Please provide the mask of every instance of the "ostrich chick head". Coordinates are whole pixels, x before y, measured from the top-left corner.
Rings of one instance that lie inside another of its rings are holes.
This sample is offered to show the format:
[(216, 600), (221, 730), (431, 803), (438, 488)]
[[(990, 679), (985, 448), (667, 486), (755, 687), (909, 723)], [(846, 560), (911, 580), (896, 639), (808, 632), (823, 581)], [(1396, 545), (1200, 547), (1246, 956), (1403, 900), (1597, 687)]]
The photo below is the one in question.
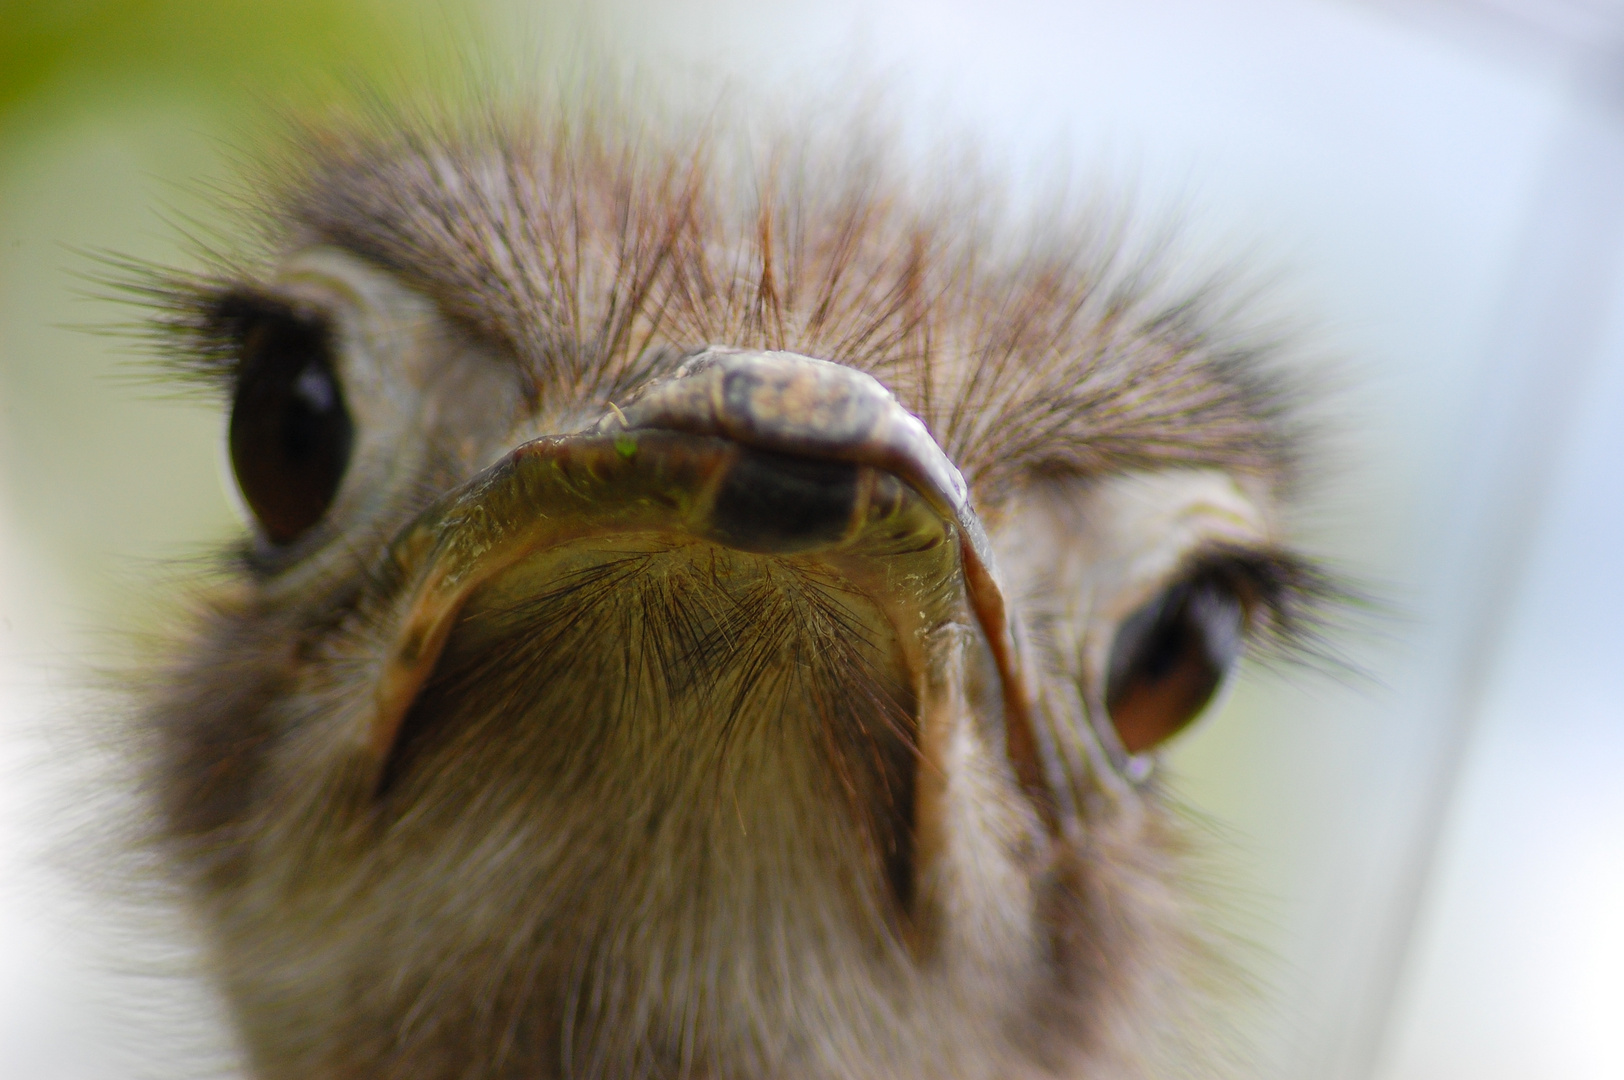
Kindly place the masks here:
[(752, 165), (702, 139), (662, 139), (580, 115), (389, 131), (376, 124), (309, 131), (285, 154), (258, 210), (264, 256), (153, 286), (178, 364), (224, 389), (235, 483), (255, 524), (145, 704), (162, 841), (198, 909), (252, 1072), (263, 1078), (962, 1078), (1143, 1075), (1186, 1025), (1193, 934), (1177, 886), (1178, 845), (1151, 762), (1159, 745), (1199, 714), (1248, 643), (1288, 636), (1320, 578), (1282, 543), (1277, 509), (1294, 450), (1264, 350), (1237, 344), (1201, 296), (1178, 296), (1086, 222), (1050, 220), (1022, 233), (947, 185), (929, 194), (870, 154), (779, 146)]

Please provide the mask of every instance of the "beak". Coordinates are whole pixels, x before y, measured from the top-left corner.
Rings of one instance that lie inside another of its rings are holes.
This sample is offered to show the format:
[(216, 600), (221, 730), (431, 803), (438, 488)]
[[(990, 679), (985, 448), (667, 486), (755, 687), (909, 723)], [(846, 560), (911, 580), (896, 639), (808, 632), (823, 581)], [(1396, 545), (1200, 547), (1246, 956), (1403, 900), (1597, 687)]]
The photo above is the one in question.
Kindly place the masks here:
[(844, 366), (787, 353), (741, 351), (714, 347), (700, 352), (587, 431), (529, 441), (425, 510), (390, 546), (386, 574), (398, 584), (395, 632), (380, 658), (375, 703), (361, 738), (381, 773), (406, 717), (455, 629), (471, 611), (561, 572), (565, 552), (639, 537), (668, 546), (711, 546), (814, 565), (868, 598), (890, 624), (918, 706), (921, 801), (932, 776), (940, 778), (950, 732), (965, 719), (965, 665), (991, 666), (1000, 684), (989, 705), (1000, 709), (1008, 761), (1039, 816), (1054, 824), (1014, 629), (984, 531), (969, 502), (965, 481), (921, 423), (872, 377)]

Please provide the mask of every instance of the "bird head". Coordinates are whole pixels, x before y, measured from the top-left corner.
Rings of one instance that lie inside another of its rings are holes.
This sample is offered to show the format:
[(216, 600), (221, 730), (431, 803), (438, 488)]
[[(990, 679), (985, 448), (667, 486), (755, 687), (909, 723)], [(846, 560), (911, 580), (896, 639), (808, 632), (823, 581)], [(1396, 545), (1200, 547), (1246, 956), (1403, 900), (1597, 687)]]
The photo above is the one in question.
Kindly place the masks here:
[(282, 1077), (971, 1077), (1140, 1075), (1181, 1025), (1197, 938), (1178, 882), (1180, 842), (1153, 766), (1160, 746), (1201, 714), (1248, 645), (1289, 637), (1324, 581), (1284, 540), (1279, 519), (1295, 448), (1270, 352), (1229, 331), (1210, 295), (1172, 291), (1153, 263), (1129, 257), (1110, 227), (1059, 216), (1023, 229), (861, 154), (781, 145), (738, 166), (704, 138), (657, 138), (644, 128), (575, 116), (308, 130), (280, 157), (254, 208), (259, 254), (152, 286), (175, 360), (230, 402), (228, 452), (250, 530), (146, 699), (160, 835), (202, 918), (212, 961), (257, 1076)]

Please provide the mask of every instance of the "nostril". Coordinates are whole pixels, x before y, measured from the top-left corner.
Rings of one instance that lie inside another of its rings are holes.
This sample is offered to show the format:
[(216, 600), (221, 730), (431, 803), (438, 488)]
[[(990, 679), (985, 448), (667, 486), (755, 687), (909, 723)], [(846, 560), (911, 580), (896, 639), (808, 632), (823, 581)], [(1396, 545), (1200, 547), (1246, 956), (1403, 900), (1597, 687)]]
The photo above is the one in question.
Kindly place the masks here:
[(848, 531), (858, 496), (858, 465), (845, 462), (807, 459), (742, 447), (737, 459), (719, 485), (710, 528), (718, 541), (736, 549), (760, 553), (790, 553), (838, 540)]

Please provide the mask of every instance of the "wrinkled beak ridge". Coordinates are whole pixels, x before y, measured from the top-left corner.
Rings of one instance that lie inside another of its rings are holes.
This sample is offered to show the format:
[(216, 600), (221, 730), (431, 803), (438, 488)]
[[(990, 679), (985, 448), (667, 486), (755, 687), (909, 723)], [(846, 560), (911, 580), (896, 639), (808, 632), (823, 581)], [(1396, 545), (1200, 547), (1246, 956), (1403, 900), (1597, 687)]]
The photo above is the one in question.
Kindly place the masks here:
[(965, 641), (985, 651), (1000, 680), (1006, 746), (1015, 775), (1044, 813), (1029, 701), (1014, 633), (984, 531), (969, 502), (965, 481), (921, 423), (867, 373), (799, 355), (712, 347), (699, 352), (587, 431), (529, 441), (425, 510), (394, 542), (388, 555), (402, 605), (376, 681), (376, 700), (364, 741), (381, 766), (471, 597), (515, 577), (532, 582), (565, 552), (647, 536), (667, 546), (709, 545), (815, 565), (869, 600), (891, 625), (919, 710), (919, 751), (928, 769), (935, 739), (963, 688), (953, 686)]

